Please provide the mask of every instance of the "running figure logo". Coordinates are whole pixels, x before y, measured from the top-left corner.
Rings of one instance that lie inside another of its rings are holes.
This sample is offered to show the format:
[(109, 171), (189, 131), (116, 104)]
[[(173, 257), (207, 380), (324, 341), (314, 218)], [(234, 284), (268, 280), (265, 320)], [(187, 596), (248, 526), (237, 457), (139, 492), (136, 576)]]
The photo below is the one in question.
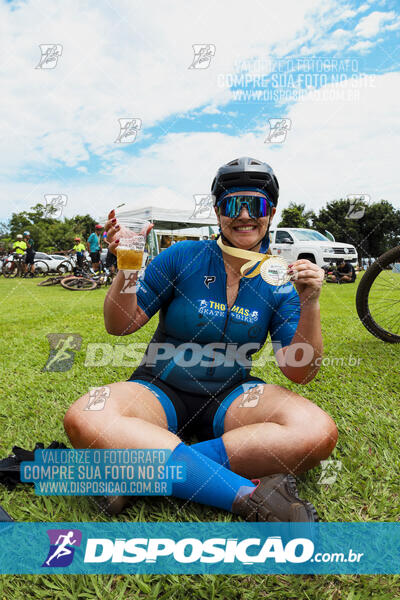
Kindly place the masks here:
[(327, 460), (322, 460), (320, 464), (321, 464), (322, 470), (319, 480), (316, 482), (319, 484), (332, 485), (336, 480), (338, 475), (342, 468), (342, 462), (338, 460), (329, 459)]
[(349, 201), (349, 208), (348, 212), (345, 217), (347, 219), (359, 220), (364, 216), (366, 208), (368, 205), (371, 197), (367, 194), (348, 194), (347, 198)]
[(132, 143), (136, 140), (138, 130), (140, 130), (142, 126), (142, 120), (138, 118), (119, 118), (120, 131), (114, 143)]
[(210, 66), (211, 59), (215, 54), (216, 50), (216, 46), (213, 44), (193, 44), (192, 46), (194, 53), (194, 57), (191, 65), (187, 68), (192, 69), (206, 69)]
[(195, 207), (193, 212), (189, 219), (206, 219), (211, 218), (214, 212), (213, 207), (213, 199), (211, 194), (194, 194), (193, 197), (195, 201)]
[(82, 531), (75, 529), (67, 530), (55, 529), (47, 530), (50, 543), (49, 551), (46, 559), (42, 565), (42, 567), (65, 567), (70, 565), (73, 560), (75, 549), (70, 546), (79, 547), (82, 539)]
[(75, 356), (75, 352), (80, 350), (82, 339), (80, 335), (64, 333), (58, 334), (56, 333), (47, 335), (50, 347), (50, 352), (49, 357), (42, 371), (53, 371), (64, 372), (70, 370), (73, 364)]
[(45, 212), (43, 216), (46, 218), (50, 217), (57, 218), (61, 217), (63, 210), (67, 203), (67, 195), (63, 194), (45, 194), (44, 196), (46, 204)]
[(253, 407), (257, 406), (261, 395), (264, 389), (264, 384), (260, 383), (256, 385), (252, 384), (243, 384), (244, 391), (243, 398), (240, 403), (238, 407)]
[(269, 133), (263, 143), (283, 143), (286, 139), (287, 133), (291, 128), (291, 119), (287, 118), (275, 119), (277, 118), (270, 118), (269, 121), (270, 129)]
[(89, 399), (86, 408), (83, 410), (103, 410), (106, 402), (110, 395), (111, 391), (108, 386), (101, 387), (91, 388), (89, 392)]
[(136, 293), (139, 285), (139, 282), (137, 282), (138, 274), (136, 271), (135, 271), (124, 273), (124, 282), (123, 286), (120, 291), (120, 293)]
[(41, 57), (38, 65), (34, 68), (39, 69), (53, 69), (57, 66), (58, 60), (62, 53), (63, 46), (59, 44), (40, 44), (39, 46), (41, 53)]

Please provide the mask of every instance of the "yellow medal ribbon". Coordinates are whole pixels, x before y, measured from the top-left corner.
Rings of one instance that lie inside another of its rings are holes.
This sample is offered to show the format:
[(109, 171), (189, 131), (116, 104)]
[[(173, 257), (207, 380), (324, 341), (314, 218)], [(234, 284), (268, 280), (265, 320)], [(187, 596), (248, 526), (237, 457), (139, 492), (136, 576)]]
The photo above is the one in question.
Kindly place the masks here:
[[(221, 250), (227, 254), (235, 257), (249, 259), (240, 269), (241, 277), (251, 278), (259, 275), (262, 264), (273, 256), (264, 254), (236, 248), (225, 245), (222, 241), (221, 236), (217, 238), (217, 243)], [(243, 272), (255, 266), (259, 262), (258, 266), (250, 274), (246, 275)]]

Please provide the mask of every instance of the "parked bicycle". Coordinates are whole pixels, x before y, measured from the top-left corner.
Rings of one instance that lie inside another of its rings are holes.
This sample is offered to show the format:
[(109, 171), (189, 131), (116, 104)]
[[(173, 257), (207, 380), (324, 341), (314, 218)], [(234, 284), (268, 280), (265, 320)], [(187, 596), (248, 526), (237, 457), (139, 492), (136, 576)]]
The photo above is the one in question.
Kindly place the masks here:
[(91, 290), (112, 284), (114, 276), (108, 269), (105, 269), (103, 273), (95, 274), (91, 269), (91, 273), (87, 271), (79, 271), (76, 268), (76, 274), (67, 276), (63, 274), (51, 277), (39, 283), (38, 286), (47, 287), (60, 284), (64, 288), (73, 291), (80, 291)]
[[(26, 275), (25, 264), (25, 254), (12, 253), (4, 259), (2, 269), (2, 274), (7, 278), (14, 278), (18, 276), (24, 277)], [(35, 272), (30, 274), (33, 277), (42, 276), (48, 273), (48, 265), (43, 261), (39, 260), (34, 262), (35, 268)]]
[[(361, 321), (368, 331), (381, 340), (391, 343), (400, 343), (400, 245), (385, 253), (375, 260), (366, 270), (358, 286), (356, 297), (356, 308)], [(392, 264), (392, 269), (388, 269)]]
[[(76, 254), (67, 256), (58, 266), (57, 269), (58, 274), (69, 273), (73, 273), (76, 268), (78, 268)], [(85, 270), (90, 270), (91, 264), (85, 257), (83, 258), (82, 269)]]

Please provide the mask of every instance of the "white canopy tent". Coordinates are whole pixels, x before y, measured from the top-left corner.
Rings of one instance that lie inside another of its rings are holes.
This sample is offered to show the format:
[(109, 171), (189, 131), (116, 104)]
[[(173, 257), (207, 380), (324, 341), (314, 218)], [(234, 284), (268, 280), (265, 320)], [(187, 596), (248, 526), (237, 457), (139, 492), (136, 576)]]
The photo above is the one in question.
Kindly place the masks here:
[[(180, 236), (180, 235), (193, 236), (209, 235), (210, 227), (216, 228), (218, 225), (217, 219), (212, 208), (208, 205), (203, 207), (199, 206), (192, 210), (188, 210), (169, 208), (162, 208), (151, 206), (136, 208), (122, 207), (116, 210), (116, 217), (124, 218), (141, 219), (154, 223), (154, 229), (156, 233)], [(159, 252), (157, 237), (154, 241), (157, 247), (155, 254)], [(107, 220), (105, 217), (98, 222), (103, 223)], [(198, 228), (207, 228), (201, 230)]]
[(162, 208), (151, 206), (147, 207), (130, 209), (124, 207), (117, 210), (117, 216), (128, 218), (130, 217), (149, 221), (155, 224), (155, 229), (172, 230), (179, 230), (191, 228), (195, 228), (213, 226), (217, 226), (217, 220), (215, 214), (210, 207), (206, 207), (197, 211), (168, 208)]

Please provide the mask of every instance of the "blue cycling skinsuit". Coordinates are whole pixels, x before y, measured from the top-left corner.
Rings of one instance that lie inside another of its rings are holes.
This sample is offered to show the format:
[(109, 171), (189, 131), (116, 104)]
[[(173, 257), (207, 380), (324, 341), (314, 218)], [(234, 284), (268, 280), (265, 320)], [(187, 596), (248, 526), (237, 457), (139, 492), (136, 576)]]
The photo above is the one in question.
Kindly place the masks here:
[[(300, 313), (300, 299), (292, 283), (274, 287), (258, 276), (251, 278), (241, 278), (235, 303), (228, 309), (226, 290), (227, 277), (222, 252), (215, 240), (177, 242), (152, 260), (137, 286), (137, 304), (150, 318), (160, 310), (159, 324), (139, 366), (128, 380), (137, 382), (152, 390), (162, 404), (166, 414), (169, 430), (179, 434), (194, 432), (200, 440), (222, 436), (224, 419), (228, 407), (239, 395), (264, 381), (250, 375), (251, 355), (261, 349), (269, 333), (275, 350), (290, 344), (298, 324)], [(265, 252), (268, 246), (264, 240), (260, 251)]]

